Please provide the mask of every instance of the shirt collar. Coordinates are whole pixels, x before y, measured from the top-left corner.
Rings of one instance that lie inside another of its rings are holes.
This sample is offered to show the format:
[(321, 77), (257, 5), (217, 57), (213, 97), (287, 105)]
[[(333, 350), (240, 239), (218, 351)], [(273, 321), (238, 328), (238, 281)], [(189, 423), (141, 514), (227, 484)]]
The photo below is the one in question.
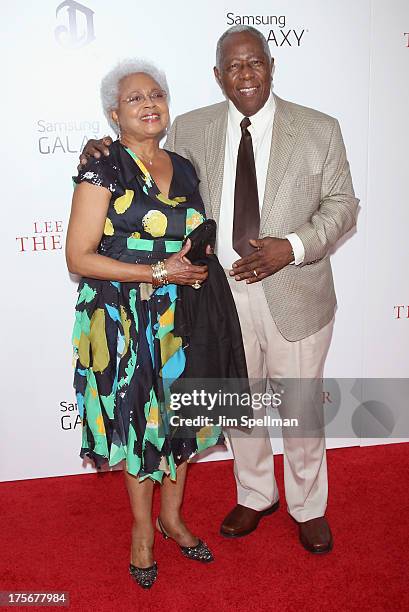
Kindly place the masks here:
[[(275, 99), (271, 90), (270, 94), (264, 106), (254, 115), (250, 117), (251, 125), (254, 127), (255, 131), (259, 131), (259, 128), (265, 128), (266, 124), (272, 122), (275, 110)], [(240, 129), (240, 123), (245, 116), (237, 109), (230, 99), (228, 102), (228, 118), (232, 125)]]

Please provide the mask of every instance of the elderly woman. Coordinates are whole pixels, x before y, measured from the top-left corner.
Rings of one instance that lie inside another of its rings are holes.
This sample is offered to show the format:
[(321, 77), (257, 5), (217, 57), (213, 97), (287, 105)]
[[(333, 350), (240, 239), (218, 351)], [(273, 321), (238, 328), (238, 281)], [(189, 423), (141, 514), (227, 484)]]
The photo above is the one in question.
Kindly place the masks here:
[(152, 496), (155, 481), (161, 483), (161, 509), (156, 525), (166, 538), (173, 539), (187, 558), (207, 563), (214, 559), (206, 544), (189, 530), (180, 514), (188, 460), (198, 452), (222, 441), (220, 429), (215, 426), (200, 429), (195, 437), (180, 439), (169, 435), (166, 408), (170, 382), (182, 377), (186, 362), (185, 347), (174, 326), (180, 286), (201, 287), (208, 275), (207, 265), (193, 265), (186, 256), (191, 246), (189, 240), (182, 246), (183, 239), (204, 220), (205, 214), (198, 187), (199, 181), (191, 163), (178, 155), (161, 149), (159, 143), (169, 123), (168, 88), (165, 76), (151, 64), (128, 59), (118, 64), (102, 81), (101, 94), (105, 115), (119, 138), (111, 145), (109, 157), (91, 158), (74, 179), (76, 183), (66, 243), (66, 257), (69, 270), (81, 276), (73, 337), (75, 360), (74, 384), (83, 427), (80, 457), (89, 456), (97, 467), (108, 461), (111, 466), (125, 459), (125, 478), (133, 515), (132, 539), (129, 572), (143, 588), (151, 587), (157, 576), (157, 565), (153, 556)]

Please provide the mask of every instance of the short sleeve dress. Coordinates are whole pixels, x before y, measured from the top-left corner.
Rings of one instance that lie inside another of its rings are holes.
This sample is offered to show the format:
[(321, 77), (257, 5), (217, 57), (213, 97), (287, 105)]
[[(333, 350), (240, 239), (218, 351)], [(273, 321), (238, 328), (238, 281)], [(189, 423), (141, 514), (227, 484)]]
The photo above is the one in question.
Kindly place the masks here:
[[(127, 283), (82, 277), (79, 283), (72, 340), (74, 355), (74, 383), (79, 414), (82, 422), (82, 440), (80, 457), (89, 456), (99, 469), (106, 461), (111, 466), (125, 459), (127, 471), (141, 479), (149, 478), (161, 482), (165, 473), (176, 479), (176, 466), (204, 449), (223, 442), (222, 430), (216, 426), (203, 427), (187, 440), (169, 435), (169, 402), (170, 384), (183, 375), (186, 359), (182, 338), (174, 333), (175, 310), (177, 306), (178, 286), (172, 283), (154, 290), (149, 283)], [(151, 264), (180, 250), (184, 238), (205, 219), (205, 211), (198, 187), (199, 181), (191, 162), (175, 153), (169, 152), (174, 170), (168, 198), (161, 193), (145, 166), (130, 149), (115, 141), (110, 148), (110, 155), (99, 160), (92, 158), (73, 180), (77, 184), (84, 181), (107, 188), (112, 193), (98, 253), (125, 262)]]

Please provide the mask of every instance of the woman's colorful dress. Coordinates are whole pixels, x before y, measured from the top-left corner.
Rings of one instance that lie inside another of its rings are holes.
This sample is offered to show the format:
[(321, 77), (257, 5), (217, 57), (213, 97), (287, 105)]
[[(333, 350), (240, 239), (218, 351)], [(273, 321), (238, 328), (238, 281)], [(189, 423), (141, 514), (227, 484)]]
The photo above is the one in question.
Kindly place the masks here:
[[(153, 290), (150, 283), (130, 283), (82, 278), (79, 284), (72, 341), (75, 361), (74, 384), (82, 427), (81, 457), (89, 456), (98, 468), (108, 460), (110, 467), (125, 459), (127, 471), (141, 479), (149, 477), (160, 482), (166, 472), (175, 480), (177, 465), (203, 450), (222, 441), (221, 429), (215, 426), (204, 427), (193, 437), (186, 439), (170, 436), (169, 419), (171, 412), (169, 405), (170, 385), (183, 374), (186, 360), (182, 339), (173, 333), (178, 286), (173, 283)], [(168, 199), (161, 193), (146, 168), (134, 153), (117, 141), (110, 146), (110, 155), (98, 160), (92, 158), (74, 179), (75, 183), (86, 181), (109, 189), (112, 194), (98, 253), (129, 263), (151, 264), (180, 250), (184, 238), (205, 219), (205, 211), (198, 187), (199, 181), (191, 163), (175, 153), (169, 153), (174, 169)]]

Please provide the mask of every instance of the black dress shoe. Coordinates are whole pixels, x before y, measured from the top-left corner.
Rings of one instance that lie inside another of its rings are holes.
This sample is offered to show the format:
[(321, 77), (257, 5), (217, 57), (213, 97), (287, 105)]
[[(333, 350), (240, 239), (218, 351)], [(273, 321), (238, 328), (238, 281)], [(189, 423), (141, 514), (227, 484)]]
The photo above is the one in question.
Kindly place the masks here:
[[(178, 545), (181, 551), (184, 556), (190, 559), (199, 561), (204, 563), (208, 563), (214, 560), (213, 554), (207, 546), (205, 542), (198, 538), (198, 544), (194, 546), (182, 546)], [(159, 517), (157, 519), (157, 525), (160, 531), (165, 539), (173, 539), (167, 534)]]
[(279, 507), (279, 500), (270, 507), (264, 510), (259, 511), (237, 504), (224, 520), (221, 526), (220, 533), (226, 537), (241, 537), (249, 534), (256, 529), (261, 519), (262, 518), (275, 512)]
[(316, 554), (321, 554), (330, 552), (333, 547), (333, 539), (331, 531), (327, 521), (325, 517), (319, 517), (303, 522), (298, 522), (299, 528), (299, 538), (302, 545), (309, 552)]
[(129, 572), (134, 579), (142, 588), (147, 589), (152, 587), (157, 578), (158, 571), (158, 567), (155, 561), (153, 565), (146, 568), (141, 568), (136, 566), (131, 563), (129, 565)]

